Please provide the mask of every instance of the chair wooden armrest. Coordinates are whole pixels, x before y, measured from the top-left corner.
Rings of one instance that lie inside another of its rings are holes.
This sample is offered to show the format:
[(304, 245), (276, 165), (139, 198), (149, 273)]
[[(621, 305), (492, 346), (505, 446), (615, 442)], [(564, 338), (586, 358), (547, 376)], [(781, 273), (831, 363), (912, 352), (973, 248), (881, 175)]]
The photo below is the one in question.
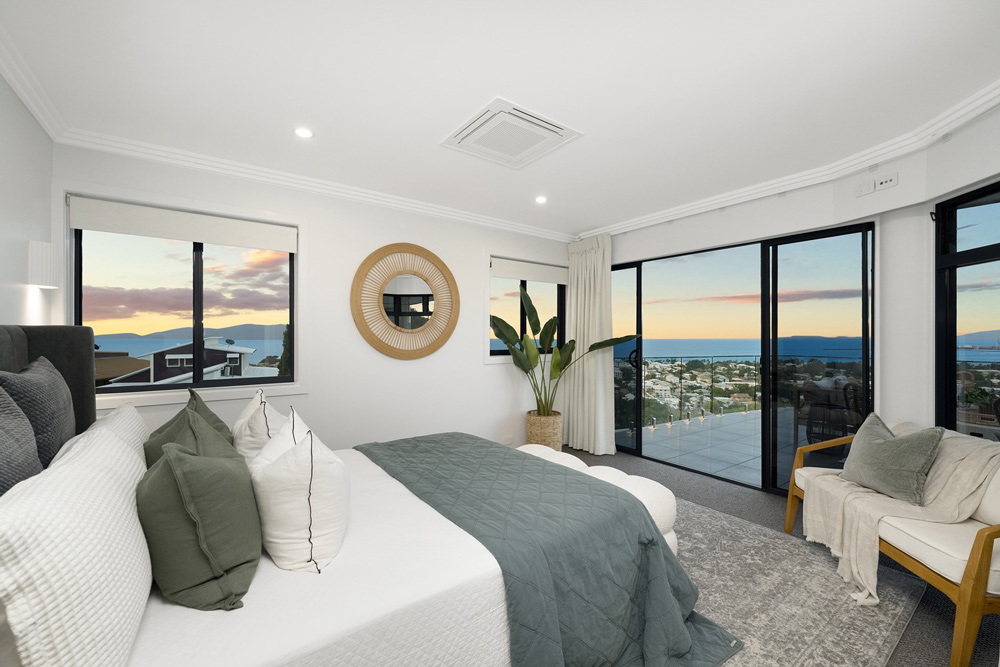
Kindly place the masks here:
[(804, 453), (848, 444), (854, 440), (854, 434), (843, 437), (800, 447), (796, 450), (791, 473), (786, 508), (786, 515), (784, 529), (786, 533), (791, 533), (800, 499), (804, 498), (804, 491), (795, 483), (795, 471), (804, 466)]
[(964, 666), (969, 664), (974, 645), (980, 628), (983, 614), (1000, 613), (1000, 597), (987, 597), (987, 587), (994, 548), (994, 540), (1000, 537), (1000, 525), (986, 526), (979, 530), (972, 547), (967, 565), (957, 592), (955, 625), (954, 629), (951, 659), (951, 666)]

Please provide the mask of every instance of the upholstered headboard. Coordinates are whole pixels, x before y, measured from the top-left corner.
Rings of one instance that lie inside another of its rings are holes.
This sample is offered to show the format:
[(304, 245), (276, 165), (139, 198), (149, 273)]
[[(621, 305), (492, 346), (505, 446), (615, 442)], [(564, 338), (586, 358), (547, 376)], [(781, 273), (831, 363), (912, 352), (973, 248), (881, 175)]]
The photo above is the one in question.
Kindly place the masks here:
[(0, 370), (18, 372), (40, 356), (46, 357), (63, 376), (72, 394), (77, 433), (81, 433), (96, 420), (94, 342), (93, 330), (89, 327), (55, 325), (43, 326), (0, 325)]

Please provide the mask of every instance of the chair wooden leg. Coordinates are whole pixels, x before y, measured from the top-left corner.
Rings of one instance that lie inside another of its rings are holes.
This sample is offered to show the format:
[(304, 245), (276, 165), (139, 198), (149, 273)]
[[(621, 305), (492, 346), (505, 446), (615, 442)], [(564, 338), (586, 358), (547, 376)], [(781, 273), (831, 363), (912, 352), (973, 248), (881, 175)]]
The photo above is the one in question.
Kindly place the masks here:
[(795, 493), (796, 489), (791, 488), (788, 493), (784, 531), (790, 534), (793, 528), (799, 504), (799, 498)]
[(975, 600), (960, 600), (956, 607), (956, 611), (950, 667), (968, 667), (976, 640), (980, 629), (983, 613), (984, 599), (980, 598), (977, 605)]

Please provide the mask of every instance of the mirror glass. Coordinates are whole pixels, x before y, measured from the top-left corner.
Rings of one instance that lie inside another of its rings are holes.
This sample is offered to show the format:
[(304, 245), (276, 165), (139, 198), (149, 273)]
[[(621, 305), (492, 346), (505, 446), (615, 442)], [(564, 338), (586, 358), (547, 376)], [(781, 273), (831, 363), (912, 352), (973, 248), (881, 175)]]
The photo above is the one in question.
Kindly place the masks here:
[(405, 330), (412, 330), (419, 329), (427, 323), (433, 313), (434, 301), (434, 296), (428, 284), (418, 276), (411, 274), (401, 274), (393, 278), (386, 286), (382, 294), (382, 306), (386, 316), (395, 326)]

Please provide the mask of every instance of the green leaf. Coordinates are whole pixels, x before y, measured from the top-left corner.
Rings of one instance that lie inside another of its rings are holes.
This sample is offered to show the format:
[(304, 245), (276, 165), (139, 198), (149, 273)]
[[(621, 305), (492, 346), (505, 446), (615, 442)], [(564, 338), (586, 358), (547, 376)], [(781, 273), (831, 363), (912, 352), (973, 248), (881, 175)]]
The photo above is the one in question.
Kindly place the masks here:
[(622, 343), (632, 341), (638, 337), (635, 335), (628, 335), (597, 342), (590, 345), (588, 352), (606, 348)]
[(519, 336), (517, 332), (514, 328), (501, 318), (492, 314), (490, 318), (492, 330), (495, 336), (507, 346), (512, 347), (517, 345), (519, 341)]
[(522, 303), (533, 336), (538, 336), (540, 331), (540, 321), (536, 310), (523, 284), (520, 289)]
[(557, 380), (560, 376), (562, 367), (561, 364), (561, 354), (558, 347), (553, 347), (550, 356), (550, 376), (551, 380)]
[(530, 368), (533, 369), (538, 365), (540, 356), (539, 351), (534, 341), (529, 334), (526, 333), (521, 343), (523, 351), (527, 359), (530, 364)]
[(521, 350), (513, 346), (508, 346), (513, 361), (518, 368), (527, 374), (532, 373), (533, 366), (530, 362), (527, 355)]
[(572, 362), (576, 344), (576, 340), (571, 340), (562, 346), (561, 351), (561, 369), (567, 369)]
[(539, 345), (543, 351), (548, 351), (552, 347), (558, 326), (558, 317), (554, 316), (542, 327), (539, 337)]

